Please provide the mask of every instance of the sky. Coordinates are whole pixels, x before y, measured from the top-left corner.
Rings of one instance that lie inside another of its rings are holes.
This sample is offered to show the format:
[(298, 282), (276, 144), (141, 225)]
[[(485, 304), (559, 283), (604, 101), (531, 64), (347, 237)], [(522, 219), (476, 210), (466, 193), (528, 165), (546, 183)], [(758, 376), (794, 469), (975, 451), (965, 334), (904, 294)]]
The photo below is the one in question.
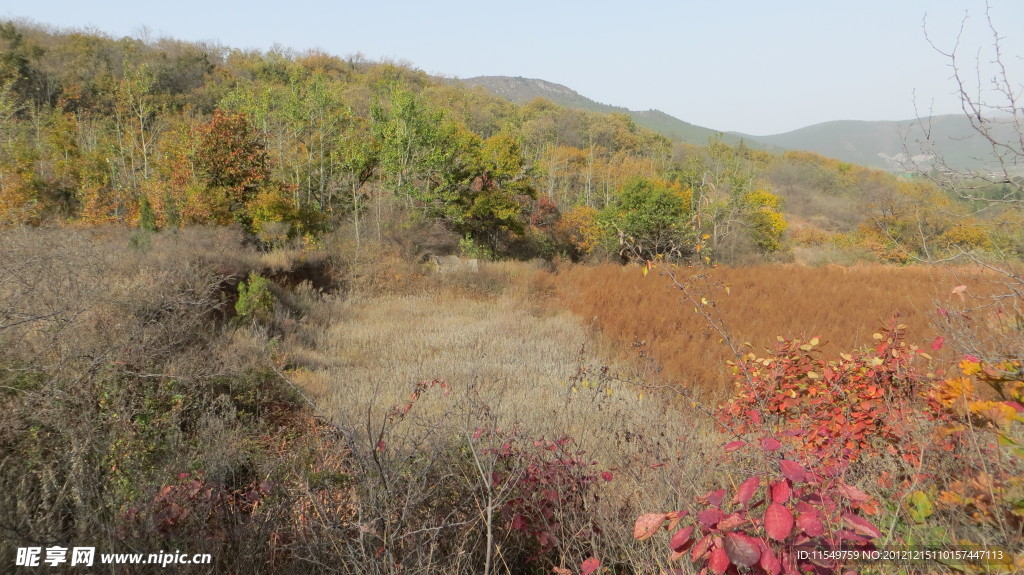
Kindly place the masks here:
[[(143, 2), (136, 0), (1, 0), (1, 19), (24, 19), (61, 28), (90, 29), (112, 35), (214, 42), (226, 47), (265, 50), (276, 45), (301, 51), (317, 49), (343, 57), (359, 53), (371, 60), (386, 59), (406, 62), (431, 74), (463, 78), (484, 75), (503, 75), (542, 79), (564, 85), (596, 101), (637, 110), (659, 109), (688, 122), (718, 130), (765, 136), (831, 120), (900, 120), (933, 113), (957, 113), (960, 109), (947, 60), (927, 43), (923, 22), (927, 13), (927, 33), (940, 49), (951, 50), (964, 23), (959, 52), (973, 79), (978, 59), (984, 84), (992, 73), (992, 41), (983, 1), (911, 0), (806, 1), (782, 0), (678, 0), (617, 2), (562, 0), (519, 0), (514, 2), (361, 0), (349, 1), (280, 0)], [(1004, 59), (1019, 95), (1024, 78), (1024, 1), (989, 0), (991, 18), (1001, 37)]]

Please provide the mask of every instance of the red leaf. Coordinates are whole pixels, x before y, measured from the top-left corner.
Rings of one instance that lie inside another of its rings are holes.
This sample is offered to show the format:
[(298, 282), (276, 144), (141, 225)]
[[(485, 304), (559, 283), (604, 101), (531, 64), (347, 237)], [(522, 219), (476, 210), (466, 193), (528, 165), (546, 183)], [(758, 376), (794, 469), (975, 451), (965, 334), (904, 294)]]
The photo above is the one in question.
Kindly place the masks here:
[(522, 530), (526, 525), (526, 521), (523, 515), (519, 514), (515, 514), (512, 520), (511, 527), (515, 530)]
[(726, 517), (726, 514), (718, 508), (713, 508), (700, 511), (697, 515), (697, 521), (704, 527), (711, 527), (715, 525), (720, 521)]
[(709, 504), (716, 507), (720, 505), (726, 493), (725, 489), (722, 489), (710, 492), (709, 492), (700, 498), (701, 500), (705, 501)]
[(781, 480), (771, 485), (771, 498), (774, 503), (784, 503), (789, 500), (792, 494), (792, 489), (789, 484), (788, 480)]
[(662, 513), (642, 514), (636, 521), (634, 526), (633, 537), (638, 540), (643, 540), (652, 536), (662, 525), (666, 518), (666, 514)]
[(851, 542), (858, 545), (865, 545), (870, 543), (870, 539), (852, 531), (843, 529), (835, 532), (835, 536), (838, 541), (842, 542), (844, 541)]
[(722, 547), (716, 547), (711, 553), (709, 559), (708, 566), (712, 571), (718, 575), (723, 575), (729, 567), (731, 563), (729, 558), (724, 548)]
[(694, 530), (694, 526), (691, 525), (676, 532), (671, 538), (669, 546), (672, 551), (679, 553), (681, 553), (687, 549), (693, 543), (692, 534)]
[(760, 478), (756, 476), (749, 478), (742, 483), (737, 490), (736, 494), (733, 501), (745, 507), (760, 485)]
[(723, 545), (728, 558), (735, 565), (746, 567), (750, 567), (757, 563), (760, 558), (761, 552), (756, 542), (756, 540), (744, 534), (738, 533), (727, 533), (724, 539)]
[(787, 478), (795, 482), (802, 482), (807, 480), (807, 472), (802, 466), (795, 462), (788, 460), (781, 460), (779, 463), (781, 473)]
[(781, 542), (789, 536), (793, 528), (794, 523), (794, 519), (789, 509), (778, 503), (771, 503), (765, 511), (764, 524), (766, 534), (771, 538)]
[(724, 451), (728, 453), (735, 451), (747, 445), (747, 443), (743, 441), (734, 441), (729, 443), (724, 446)]
[(781, 443), (777, 440), (773, 438), (765, 438), (761, 440), (761, 447), (766, 451), (772, 452), (777, 450), (781, 447)]
[(596, 571), (600, 566), (601, 564), (599, 560), (593, 557), (590, 557), (584, 561), (581, 565), (581, 575), (590, 575)]
[(817, 537), (823, 534), (825, 530), (824, 525), (818, 515), (817, 511), (812, 509), (800, 513), (795, 521), (798, 528), (811, 537)]
[(745, 513), (733, 513), (718, 522), (716, 528), (723, 531), (730, 531), (742, 525), (748, 521)]
[(870, 500), (870, 498), (866, 493), (855, 487), (841, 482), (838, 487), (838, 491), (852, 501), (859, 502), (866, 502)]
[(944, 344), (944, 338), (941, 336), (937, 336), (931, 343), (931, 349), (935, 351), (941, 350)]
[(601, 476), (604, 481), (609, 482), (613, 480), (614, 476), (612, 472), (608, 471), (601, 472)]
[(782, 565), (778, 558), (776, 558), (771, 549), (764, 545), (761, 549), (761, 553), (759, 561), (760, 567), (769, 575), (779, 575), (782, 571)]
[(872, 538), (877, 538), (883, 536), (879, 529), (867, 520), (852, 513), (843, 513), (842, 518), (857, 532)]

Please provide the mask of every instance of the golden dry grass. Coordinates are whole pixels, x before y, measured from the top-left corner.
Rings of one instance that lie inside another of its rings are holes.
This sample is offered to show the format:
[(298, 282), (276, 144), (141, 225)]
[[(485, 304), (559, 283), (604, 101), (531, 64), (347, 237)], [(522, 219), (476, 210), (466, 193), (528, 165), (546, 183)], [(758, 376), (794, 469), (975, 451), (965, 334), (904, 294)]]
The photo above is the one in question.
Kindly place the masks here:
[[(937, 336), (932, 322), (937, 306), (957, 304), (950, 289), (964, 282), (972, 294), (986, 291), (980, 272), (928, 267), (897, 267), (877, 265), (842, 267), (833, 265), (817, 268), (794, 265), (772, 265), (755, 267), (702, 269), (681, 267), (674, 272), (679, 283), (691, 285), (697, 300), (706, 298), (710, 304), (704, 307), (713, 317), (720, 318), (736, 342), (750, 342), (755, 353), (763, 352), (778, 337), (820, 337), (825, 344), (821, 348), (827, 356), (871, 344), (871, 335), (897, 314), (900, 322), (909, 326), (908, 340), (924, 347)], [(661, 366), (665, 378), (688, 386), (716, 391), (732, 389), (725, 361), (735, 358), (716, 330), (710, 329), (703, 317), (664, 273), (642, 274), (639, 267), (606, 265), (594, 267), (574, 266), (561, 271), (554, 279), (561, 303), (618, 343), (622, 355), (636, 354), (629, 345), (641, 341), (643, 350)], [(937, 366), (950, 357), (936, 355)]]
[[(507, 426), (517, 422), (541, 436), (572, 435), (600, 451), (602, 438), (615, 427), (645, 427), (639, 418), (655, 416), (663, 421), (678, 414), (669, 414), (643, 391), (619, 381), (602, 388), (599, 407), (585, 390), (571, 391), (571, 380), (580, 367), (592, 368), (604, 364), (595, 354), (592, 333), (569, 311), (544, 309), (527, 282), (534, 269), (524, 264), (504, 264), (483, 266), (490, 272), (518, 276), (510, 280), (515, 287), (498, 296), (483, 297), (479, 291), (465, 290), (464, 280), (418, 293), (350, 298), (327, 298), (314, 313), (325, 319), (303, 324), (305, 332), (296, 336), (287, 351), (300, 367), (296, 374), (324, 412), (344, 422), (366, 418), (368, 409), (378, 418), (388, 407), (405, 402), (416, 381), (446, 380), (454, 395), (473, 387)], [(421, 402), (443, 404), (445, 400), (425, 395)], [(600, 420), (589, 410), (602, 409)]]
[[(391, 473), (436, 477), (423, 460), (444, 461), (445, 473), (466, 473), (450, 466), (446, 454), (468, 448), (486, 454), (485, 442), (471, 439), (471, 432), (491, 416), (494, 427), (523, 430), (529, 438), (573, 437), (573, 446), (615, 473), (615, 481), (597, 485), (601, 500), (587, 511), (605, 529), (595, 546), (619, 557), (637, 572), (655, 572), (664, 560), (658, 548), (630, 541), (628, 527), (640, 512), (692, 507), (694, 497), (711, 486), (726, 484), (763, 468), (764, 461), (722, 463), (721, 446), (727, 440), (713, 420), (681, 402), (643, 387), (668, 381), (699, 384), (689, 392), (713, 399), (732, 389), (726, 364), (731, 354), (667, 276), (652, 273), (644, 277), (635, 266), (564, 267), (554, 274), (532, 265), (507, 263), (483, 265), (480, 273), (441, 278), (412, 270), (383, 293), (360, 289), (357, 295), (324, 297), (285, 341), (284, 347), (296, 367), (292, 379), (303, 386), (329, 418), (346, 426), (355, 436), (354, 453), (372, 454), (378, 438), (383, 438), (390, 456), (382, 466)], [(985, 292), (978, 272), (874, 266), (812, 268), (778, 265), (739, 269), (677, 269), (679, 283), (692, 282), (694, 297), (720, 318), (737, 341), (750, 341), (758, 352), (778, 336), (821, 336), (827, 356), (872, 343), (871, 334), (896, 313), (909, 327), (910, 340), (924, 345), (936, 336), (929, 317), (936, 306), (953, 299), (951, 288), (965, 282), (970, 293)], [(418, 399), (408, 419), (388, 421), (389, 410), (407, 401), (417, 382), (442, 379), (450, 384), (450, 396), (431, 388)], [(402, 501), (436, 498), (412, 485), (401, 488)], [(600, 365), (612, 365), (611, 372), (629, 373), (629, 382), (601, 375)], [(643, 353), (664, 369), (661, 377), (651, 373)], [(383, 264), (375, 273), (382, 280), (396, 271)], [(935, 354), (936, 369), (951, 358)], [(566, 524), (580, 527), (580, 517), (565, 518)], [(398, 503), (378, 514), (399, 513)]]
[[(638, 554), (636, 560), (649, 566), (660, 550), (632, 542), (627, 528), (638, 513), (654, 509), (675, 508), (697, 488), (711, 485), (718, 474), (704, 462), (723, 440), (711, 419), (686, 416), (679, 408), (650, 391), (609, 375), (629, 368), (612, 364), (607, 373), (592, 332), (571, 311), (554, 309), (558, 302), (545, 302), (544, 289), (551, 275), (528, 264), (483, 264), (479, 276), (423, 282), (423, 290), (377, 296), (327, 297), (310, 313), (318, 319), (304, 321), (285, 347), (297, 368), (292, 379), (310, 393), (325, 416), (355, 431), (356, 443), (370, 450), (378, 439), (371, 433), (386, 421), (389, 408), (406, 403), (417, 382), (443, 378), (451, 387), (447, 396), (434, 387), (421, 396), (405, 421), (395, 422), (384, 436), (389, 450), (441, 457), (436, 444), (444, 440), (453, 446), (472, 444), (470, 434), (480, 425), (517, 430), (532, 439), (572, 437), (571, 447), (599, 463), (595, 470), (612, 470), (616, 480), (600, 483), (601, 505), (591, 510), (615, 548)], [(497, 277), (504, 278), (505, 288), (489, 296)]]

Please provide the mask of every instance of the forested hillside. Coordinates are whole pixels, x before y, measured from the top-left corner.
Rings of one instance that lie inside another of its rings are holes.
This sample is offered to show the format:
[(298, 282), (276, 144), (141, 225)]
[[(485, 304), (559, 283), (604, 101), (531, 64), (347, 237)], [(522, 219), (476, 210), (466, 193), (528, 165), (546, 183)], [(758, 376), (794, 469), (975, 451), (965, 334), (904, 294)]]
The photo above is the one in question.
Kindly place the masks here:
[[(409, 247), (415, 251), (456, 251), (490, 257), (585, 257), (617, 254), (627, 240), (645, 256), (691, 257), (700, 243), (703, 256), (737, 262), (793, 258), (806, 261), (873, 259), (910, 261), (929, 246), (940, 251), (991, 246), (968, 209), (929, 186), (806, 153), (771, 154), (713, 140), (701, 148), (671, 141), (636, 125), (628, 116), (563, 108), (543, 99), (518, 106), (481, 90), (437, 80), (409, 66), (279, 50), (263, 53), (169, 40), (114, 39), (96, 32), (58, 31), (8, 21), (3, 27), (0, 87), (0, 219), (9, 223), (120, 223), (149, 230), (207, 223), (240, 225), (267, 245), (316, 235), (327, 228), (346, 225), (357, 243), (369, 238), (380, 240), (411, 223), (447, 233), (447, 242)], [(1016, 247), (1016, 239), (1002, 234), (1000, 247)]]

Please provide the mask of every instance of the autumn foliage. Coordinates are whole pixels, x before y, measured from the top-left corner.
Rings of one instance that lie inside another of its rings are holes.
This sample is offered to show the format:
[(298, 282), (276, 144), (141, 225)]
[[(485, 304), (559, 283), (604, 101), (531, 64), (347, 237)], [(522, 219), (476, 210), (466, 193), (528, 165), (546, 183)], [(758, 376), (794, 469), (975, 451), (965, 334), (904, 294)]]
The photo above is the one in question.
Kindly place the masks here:
[(751, 352), (733, 366), (738, 381), (736, 392), (720, 414), (734, 432), (741, 435), (752, 432), (768, 441), (781, 441), (806, 462), (841, 470), (864, 456), (884, 451), (916, 463), (916, 454), (904, 451), (901, 446), (925, 404), (922, 394), (929, 384), (916, 361), (919, 357), (930, 358), (925, 352), (904, 341), (906, 325), (893, 323), (875, 335), (876, 345), (865, 352), (843, 353), (836, 360), (824, 360), (816, 350), (819, 339), (778, 341), (770, 357), (760, 358)]
[[(633, 530), (635, 539), (651, 538), (662, 526), (674, 533), (668, 543), (670, 563), (686, 558), (704, 573), (839, 573), (863, 563), (855, 553), (875, 550), (883, 542), (903, 542), (943, 549), (950, 529), (978, 529), (982, 534), (959, 539), (960, 543), (998, 542), (992, 555), (980, 554), (954, 565), (968, 570), (1011, 569), (1022, 560), (1006, 551), (1023, 541), (1024, 509), (1018, 496), (1024, 451), (1020, 446), (1024, 388), (1019, 360), (1007, 360), (991, 366), (971, 355), (959, 361), (960, 377), (943, 378), (928, 370), (934, 357), (904, 340), (907, 326), (894, 320), (872, 336), (874, 344), (828, 361), (820, 356), (818, 337), (805, 340), (780, 338), (769, 355), (744, 354), (731, 363), (736, 390), (717, 412), (717, 418), (732, 440), (724, 444), (718, 457), (732, 465), (754, 466), (756, 475), (745, 476), (732, 491), (719, 488), (693, 500), (688, 510), (640, 515)], [(692, 295), (693, 284), (673, 282), (698, 309), (711, 303), (706, 297)], [(944, 348), (944, 338), (938, 336), (929, 347), (934, 353)], [(979, 399), (974, 385), (987, 386), (989, 399)], [(967, 286), (959, 285), (952, 294), (962, 295)], [(935, 522), (964, 521), (954, 527)], [(890, 514), (887, 527), (878, 520)], [(704, 313), (713, 328), (715, 317)], [(889, 500), (904, 502), (894, 509)], [(988, 466), (989, 457), (1001, 463)]]

